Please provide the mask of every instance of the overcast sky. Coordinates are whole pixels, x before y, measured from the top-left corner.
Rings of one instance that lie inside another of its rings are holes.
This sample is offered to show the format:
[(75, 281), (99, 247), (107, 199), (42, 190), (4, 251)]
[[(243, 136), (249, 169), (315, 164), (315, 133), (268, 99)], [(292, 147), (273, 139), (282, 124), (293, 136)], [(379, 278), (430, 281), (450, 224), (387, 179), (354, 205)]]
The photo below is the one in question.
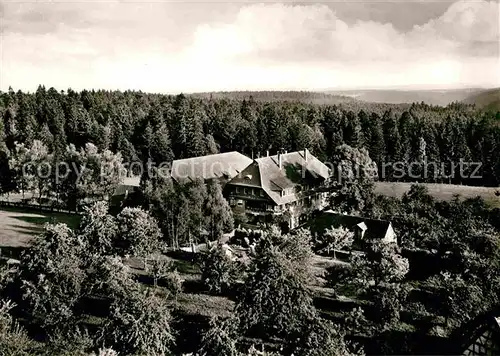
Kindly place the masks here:
[(498, 1), (471, 0), (463, 1), (401, 1), (291, 2), (266, 2), (256, 3), (248, 1), (217, 2), (156, 1), (152, 2), (70, 1), (16, 1), (0, 0), (0, 91), (9, 88), (33, 91), (39, 84), (60, 89), (74, 88), (133, 89), (157, 92), (181, 92), (224, 90), (358, 88), (405, 86), (421, 87), (500, 86), (500, 6)]

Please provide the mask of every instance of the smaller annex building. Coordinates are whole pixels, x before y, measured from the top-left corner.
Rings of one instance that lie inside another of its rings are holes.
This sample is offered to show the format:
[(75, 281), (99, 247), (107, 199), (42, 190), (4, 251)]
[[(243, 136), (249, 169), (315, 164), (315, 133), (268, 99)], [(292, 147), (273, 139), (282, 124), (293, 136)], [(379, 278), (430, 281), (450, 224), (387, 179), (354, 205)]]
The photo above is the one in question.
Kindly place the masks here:
[(500, 355), (500, 307), (494, 310), (479, 316), (464, 325), (455, 332), (451, 339), (451, 343), (457, 345), (457, 347), (453, 354), (468, 356), (495, 356)]
[(305, 227), (309, 229), (312, 235), (322, 235), (326, 229), (335, 228), (344, 228), (354, 233), (354, 244), (353, 248), (357, 250), (363, 250), (365, 242), (377, 240), (389, 243), (397, 243), (397, 237), (390, 221), (366, 218), (364, 217), (341, 214), (332, 210), (326, 210), (317, 213), (313, 219), (309, 221)]

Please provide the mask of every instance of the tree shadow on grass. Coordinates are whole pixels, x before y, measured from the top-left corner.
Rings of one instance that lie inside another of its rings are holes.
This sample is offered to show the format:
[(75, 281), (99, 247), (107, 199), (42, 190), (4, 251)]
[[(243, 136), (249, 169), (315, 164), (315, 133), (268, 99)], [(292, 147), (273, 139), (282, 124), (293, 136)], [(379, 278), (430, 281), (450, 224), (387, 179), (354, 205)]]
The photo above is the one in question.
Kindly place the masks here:
[(44, 223), (55, 221), (55, 219), (48, 217), (31, 216), (25, 215), (27, 216), (22, 215), (24, 216), (11, 216), (9, 217), (15, 219), (28, 223), (38, 225), (40, 226), (46, 224)]
[(78, 228), (80, 221), (80, 216), (76, 215), (69, 215), (60, 214), (56, 215), (36, 216), (25, 215), (17, 216), (9, 216), (10, 218), (15, 219), (31, 224), (37, 225), (41, 227), (46, 223), (52, 223), (50, 224), (61, 223), (65, 223), (69, 227), (74, 229)]
[(43, 227), (37, 226), (16, 225), (9, 225), (9, 227), (13, 228), (13, 231), (23, 234), (32, 235), (37, 235), (41, 234), (44, 230)]

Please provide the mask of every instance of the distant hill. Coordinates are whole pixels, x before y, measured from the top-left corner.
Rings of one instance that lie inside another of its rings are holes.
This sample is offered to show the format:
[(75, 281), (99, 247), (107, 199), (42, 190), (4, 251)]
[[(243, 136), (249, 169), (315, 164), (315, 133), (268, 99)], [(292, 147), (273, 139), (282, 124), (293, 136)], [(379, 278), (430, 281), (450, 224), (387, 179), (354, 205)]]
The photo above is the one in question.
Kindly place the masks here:
[(348, 96), (362, 101), (376, 103), (400, 104), (407, 103), (418, 103), (423, 102), (429, 105), (433, 105), (446, 106), (453, 102), (460, 102), (471, 96), (482, 92), (485, 89), (477, 89), (469, 88), (467, 89), (435, 90), (386, 90), (388, 89), (358, 90), (330, 91), (325, 91), (328, 94), (343, 96)]
[(357, 100), (352, 97), (320, 92), (298, 91), (230, 91), (228, 92), (213, 92), (193, 93), (188, 95), (195, 97), (220, 99), (225, 98), (235, 100), (247, 100), (251, 97), (256, 101), (263, 101), (270, 102), (283, 101), (300, 102), (316, 104), (336, 105), (340, 104), (357, 102)]
[(493, 89), (485, 90), (484, 91), (471, 95), (463, 100), (464, 103), (469, 104), (473, 104), (477, 107), (481, 109), (489, 110), (494, 111), (500, 111), (500, 88)]
[(500, 110), (500, 88), (492, 89), (467, 88), (467, 89), (422, 90), (386, 89), (352, 90), (331, 90), (319, 92), (311, 91), (232, 91), (192, 93), (187, 95), (195, 97), (219, 99), (223, 98), (240, 101), (252, 97), (254, 101), (275, 102), (284, 101), (309, 103), (323, 105), (341, 105), (346, 107), (367, 105), (371, 107), (382, 104), (405, 106), (412, 103), (422, 103), (438, 106), (446, 106), (454, 102), (459, 102), (467, 104), (474, 104), (481, 109)]

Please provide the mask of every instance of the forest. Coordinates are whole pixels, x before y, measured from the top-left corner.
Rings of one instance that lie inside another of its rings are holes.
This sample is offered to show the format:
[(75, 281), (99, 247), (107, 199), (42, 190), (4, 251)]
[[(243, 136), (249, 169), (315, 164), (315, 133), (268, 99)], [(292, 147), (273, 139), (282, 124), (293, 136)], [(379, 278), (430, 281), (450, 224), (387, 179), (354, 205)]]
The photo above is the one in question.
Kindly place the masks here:
[[(3, 191), (35, 192), (39, 201), (51, 198), (73, 209), (79, 200), (92, 199), (78, 213), (79, 223), (74, 228), (55, 220), (42, 226), (12, 262), (0, 265), (0, 355), (114, 355), (178, 355), (182, 354), (243, 356), (258, 355), (334, 356), (375, 354), (456, 354), (463, 326), (499, 303), (500, 247), (500, 208), (493, 209), (481, 199), (456, 199), (446, 202), (434, 200), (424, 186), (416, 184), (400, 199), (373, 194), (375, 179), (368, 171), (375, 161), (381, 174), (385, 162), (397, 162), (422, 169), (427, 161), (443, 163), (444, 170), (459, 160), (482, 163), (479, 179), (436, 172), (430, 177), (399, 176), (390, 170), (378, 180), (438, 182), (498, 186), (500, 179), (500, 113), (486, 112), (458, 103), (447, 106), (370, 104), (347, 99), (336, 104), (314, 103), (314, 94), (288, 94), (288, 100), (276, 100), (276, 93), (248, 93), (248, 97), (231, 98), (226, 95), (162, 95), (137, 92), (75, 91), (60, 92), (40, 87), (34, 94), (10, 91), (0, 95), (1, 182)], [(195, 181), (185, 185), (174, 185), (170, 178), (156, 175), (141, 177), (141, 194), (133, 198), (134, 207), (125, 205), (114, 211), (106, 200), (120, 181), (115, 173), (98, 180), (102, 164), (122, 166), (128, 162), (168, 162), (175, 159), (236, 150), (253, 157), (280, 150), (309, 149), (321, 159), (345, 168), (339, 181), (331, 185), (330, 205), (352, 214), (392, 221), (399, 244), (368, 243), (362, 254), (354, 253), (352, 233), (341, 229), (328, 229), (320, 237), (303, 228), (285, 234), (274, 226), (263, 226), (259, 234), (239, 229), (226, 243), (242, 253), (229, 253), (221, 242), (194, 256), (179, 251), (179, 247), (205, 240), (221, 241), (224, 233), (233, 230), (235, 220), (219, 183)], [(39, 172), (20, 169), (27, 161), (49, 168), (62, 161), (87, 167), (87, 172), (81, 182), (70, 174), (60, 181)], [(348, 251), (342, 261), (335, 251)]]
[[(266, 92), (227, 94), (166, 95), (127, 91), (88, 91), (76, 92), (70, 89), (64, 92), (40, 86), (34, 94), (11, 90), (0, 93), (0, 153), (1, 185), (4, 192), (16, 186), (15, 173), (10, 172), (8, 161), (16, 150), (16, 144), (28, 147), (35, 140), (42, 142), (54, 159), (62, 161), (69, 145), (78, 150), (90, 142), (99, 149), (119, 153), (123, 162), (166, 162), (177, 159), (235, 150), (254, 157), (283, 150), (291, 151), (306, 148), (325, 162), (333, 162), (334, 149), (343, 143), (356, 148), (364, 147), (379, 167), (379, 179), (388, 181), (439, 182), (484, 186), (498, 186), (500, 182), (500, 159), (497, 153), (500, 148), (500, 113), (483, 111), (469, 105), (454, 103), (446, 107), (430, 106), (423, 103), (394, 105), (365, 103), (350, 98), (334, 100), (337, 104), (316, 104), (315, 99), (329, 96), (325, 94), (289, 93), (281, 96), (286, 100), (276, 100), (276, 94)], [(460, 161), (482, 163), (477, 174), (460, 174), (453, 164)], [(439, 164), (437, 169), (432, 166), (423, 175), (425, 162)], [(385, 163), (389, 163), (389, 169), (382, 169)], [(400, 172), (393, 169), (397, 162)]]

